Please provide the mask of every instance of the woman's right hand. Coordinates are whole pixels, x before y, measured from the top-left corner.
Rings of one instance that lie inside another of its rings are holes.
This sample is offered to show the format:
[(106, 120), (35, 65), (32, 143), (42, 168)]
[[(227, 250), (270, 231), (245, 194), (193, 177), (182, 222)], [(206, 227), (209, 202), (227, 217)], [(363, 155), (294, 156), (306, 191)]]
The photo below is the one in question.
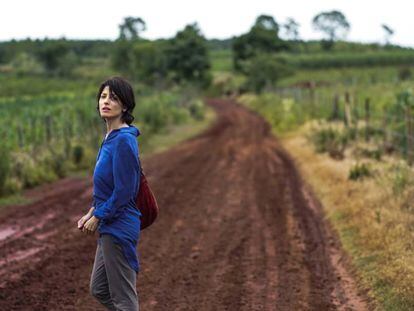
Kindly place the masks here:
[(82, 229), (84, 225), (93, 215), (92, 212), (93, 214), (94, 207), (91, 207), (90, 211), (80, 219), (78, 221), (78, 229), (81, 230), (82, 230)]

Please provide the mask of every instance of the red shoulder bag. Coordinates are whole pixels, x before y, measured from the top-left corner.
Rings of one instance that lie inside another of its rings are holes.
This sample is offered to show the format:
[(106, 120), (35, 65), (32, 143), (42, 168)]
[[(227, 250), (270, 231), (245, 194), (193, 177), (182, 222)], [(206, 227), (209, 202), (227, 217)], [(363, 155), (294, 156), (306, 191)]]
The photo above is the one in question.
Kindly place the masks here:
[(157, 217), (159, 212), (159, 208), (155, 196), (151, 190), (142, 168), (141, 163), (140, 164), (141, 171), (140, 174), (140, 184), (138, 193), (135, 200), (137, 209), (138, 208), (142, 215), (140, 218), (141, 220), (141, 226), (140, 230), (142, 230), (149, 226), (154, 222)]

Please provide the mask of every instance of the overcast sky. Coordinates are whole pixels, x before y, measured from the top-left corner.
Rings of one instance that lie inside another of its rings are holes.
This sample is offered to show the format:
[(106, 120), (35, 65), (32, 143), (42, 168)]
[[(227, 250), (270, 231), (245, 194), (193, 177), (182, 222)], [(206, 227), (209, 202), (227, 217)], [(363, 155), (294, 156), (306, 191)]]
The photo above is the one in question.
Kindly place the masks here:
[(391, 43), (414, 47), (414, 3), (409, 0), (380, 1), (368, 0), (316, 0), (310, 1), (288, 0), (284, 1), (256, 0), (249, 1), (237, 0), (211, 0), (207, 1), (187, 0), (164, 1), (158, 0), (143, 1), (131, 0), (74, 0), (70, 1), (46, 0), (14, 0), (3, 2), (0, 21), (0, 40), (34, 38), (58, 38), (64, 36), (68, 39), (115, 39), (119, 32), (118, 26), (126, 16), (140, 17), (147, 23), (147, 30), (142, 36), (149, 39), (172, 37), (187, 24), (197, 21), (203, 34), (208, 38), (227, 38), (247, 32), (258, 15), (265, 14), (273, 16), (278, 23), (284, 23), (287, 17), (293, 17), (300, 25), (299, 33), (302, 40), (319, 39), (323, 36), (313, 30), (311, 24), (312, 18), (321, 11), (341, 10), (352, 26), (347, 38), (351, 41), (368, 42), (384, 42), (384, 32), (381, 26), (384, 22), (395, 31)]

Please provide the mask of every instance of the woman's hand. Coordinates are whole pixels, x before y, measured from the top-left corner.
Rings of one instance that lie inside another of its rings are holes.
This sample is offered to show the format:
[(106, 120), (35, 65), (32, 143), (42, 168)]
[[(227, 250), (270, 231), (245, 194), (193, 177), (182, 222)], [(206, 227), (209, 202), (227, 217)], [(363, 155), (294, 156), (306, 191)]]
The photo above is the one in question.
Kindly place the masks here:
[(92, 217), (88, 220), (87, 220), (82, 229), (82, 232), (84, 232), (87, 234), (94, 234), (94, 233), (96, 230), (99, 223), (99, 219), (94, 216), (90, 216)]
[(82, 230), (84, 225), (92, 216), (92, 215), (88, 213), (89, 214), (84, 215), (80, 220), (79, 218), (78, 225), (78, 229), (81, 230)]
[(87, 214), (86, 214), (78, 221), (77, 226), (78, 224), (78, 229), (81, 230), (82, 230), (84, 225), (92, 216), (93, 210), (94, 212), (94, 207), (92, 206)]

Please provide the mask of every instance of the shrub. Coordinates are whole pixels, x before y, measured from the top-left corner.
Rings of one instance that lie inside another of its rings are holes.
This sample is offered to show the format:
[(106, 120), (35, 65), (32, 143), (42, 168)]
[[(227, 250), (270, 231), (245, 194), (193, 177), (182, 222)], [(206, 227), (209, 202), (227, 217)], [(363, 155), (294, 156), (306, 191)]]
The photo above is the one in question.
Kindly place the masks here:
[(9, 194), (13, 194), (19, 192), (23, 188), (23, 184), (22, 183), (19, 179), (15, 177), (10, 177), (12, 178), (7, 179), (5, 185), (5, 193)]
[(375, 160), (380, 161), (382, 156), (383, 150), (380, 148), (368, 149), (370, 148), (356, 148), (354, 152), (355, 155), (358, 156), (375, 159)]
[(204, 118), (204, 113), (205, 111), (204, 106), (202, 101), (198, 99), (193, 101), (192, 102), (189, 107), (189, 109), (191, 116), (197, 120), (203, 120)]
[(354, 165), (350, 170), (348, 178), (351, 180), (357, 180), (361, 179), (365, 177), (369, 177), (372, 175), (371, 172), (371, 171), (368, 165), (364, 163), (358, 164), (360, 163), (358, 163)]
[(291, 66), (287, 64), (285, 60), (270, 54), (260, 54), (251, 59), (251, 60), (247, 66), (247, 71), (246, 69), (247, 76), (246, 87), (251, 90), (257, 93), (261, 93), (265, 88), (273, 88), (280, 79), (288, 76), (293, 74), (293, 70)]
[(67, 164), (65, 160), (65, 155), (61, 153), (55, 153), (52, 159), (52, 168), (53, 170), (59, 178), (62, 178), (66, 176), (68, 171)]
[(77, 146), (74, 146), (72, 156), (73, 154), (73, 160), (76, 165), (79, 165), (81, 162), (83, 158), (84, 154), (84, 150), (83, 146), (79, 145), (75, 145)]
[(338, 130), (333, 129), (332, 127), (327, 127), (329, 128), (324, 128), (313, 130), (308, 137), (313, 143), (315, 147), (316, 152), (322, 153), (327, 151), (331, 157), (335, 159), (344, 159), (344, 152), (348, 142), (348, 138), (346, 134), (343, 133)]
[(40, 184), (43, 181), (42, 176), (42, 169), (29, 154), (20, 152), (13, 152), (13, 160), (11, 168), (11, 172), (13, 176), (20, 180), (21, 184), (22, 184), (22, 188), (30, 188)]
[(391, 170), (393, 174), (392, 175), (392, 190), (394, 195), (399, 195), (404, 192), (406, 188), (414, 183), (414, 180), (409, 167), (408, 167), (406, 163), (400, 163), (402, 164), (397, 164), (392, 166)]
[(406, 66), (402, 67), (401, 67), (398, 72), (398, 76), (399, 80), (405, 81), (403, 80), (408, 80), (412, 77), (412, 73), (410, 68)]

